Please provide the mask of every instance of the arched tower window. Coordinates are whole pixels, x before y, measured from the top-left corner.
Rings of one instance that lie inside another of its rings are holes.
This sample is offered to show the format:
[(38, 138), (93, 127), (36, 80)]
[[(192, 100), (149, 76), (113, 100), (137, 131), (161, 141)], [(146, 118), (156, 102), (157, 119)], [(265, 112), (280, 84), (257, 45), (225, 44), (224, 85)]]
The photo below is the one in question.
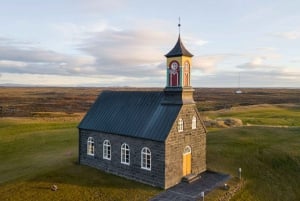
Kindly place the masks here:
[(124, 164), (129, 165), (130, 163), (130, 152), (129, 145), (125, 143), (123, 143), (121, 147), (121, 163)]
[(87, 154), (93, 156), (94, 156), (94, 141), (93, 137), (89, 137), (87, 141)]
[(144, 147), (141, 152), (141, 167), (142, 169), (151, 170), (151, 152), (149, 148), (145, 147)]
[(190, 65), (188, 61), (185, 61), (184, 66), (184, 81), (183, 86), (190, 86)]
[(179, 85), (179, 76), (180, 78), (179, 63), (175, 60), (171, 62), (169, 68), (169, 86), (174, 87), (180, 86)]
[(111, 160), (111, 145), (109, 140), (105, 140), (103, 143), (103, 158), (109, 160)]
[(193, 116), (192, 121), (192, 129), (196, 129), (197, 125), (197, 120), (195, 116)]

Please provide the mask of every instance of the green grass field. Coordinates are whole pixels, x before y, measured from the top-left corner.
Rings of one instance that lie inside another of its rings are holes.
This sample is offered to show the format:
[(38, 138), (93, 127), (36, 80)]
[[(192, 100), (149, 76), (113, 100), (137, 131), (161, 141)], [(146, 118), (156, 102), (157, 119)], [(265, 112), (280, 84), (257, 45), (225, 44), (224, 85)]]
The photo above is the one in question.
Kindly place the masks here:
[[(79, 120), (58, 118), (47, 120), (39, 118), (2, 118), (0, 121), (0, 174), (0, 201), (11, 200), (15, 201), (22, 200), (41, 200), (45, 201), (49, 200), (146, 200), (159, 192), (161, 190), (152, 187), (111, 175), (102, 172), (93, 168), (82, 166), (77, 164), (78, 148), (78, 135), (76, 127)], [(59, 189), (55, 192), (51, 191), (50, 188), (55, 183)]]
[(238, 175), (238, 168), (242, 167), (242, 176), (246, 182), (246, 186), (237, 194), (233, 200), (240, 201), (240, 200), (251, 201), (286, 201), (295, 201), (300, 200), (300, 193), (299, 189), (300, 185), (300, 128), (275, 128), (253, 127), (237, 128), (224, 129), (210, 132), (207, 139), (207, 163), (208, 167), (214, 170), (222, 172), (226, 172), (236, 176)]
[[(105, 173), (95, 169), (77, 164), (77, 154), (78, 135), (76, 127), (80, 118), (49, 118), (40, 117), (36, 118), (0, 118), (0, 201), (13, 200), (41, 200), (45, 201), (58, 200), (147, 200), (162, 190), (155, 188)], [(207, 163), (208, 169), (228, 173), (236, 177), (239, 166), (243, 169), (242, 176), (246, 183), (242, 190), (238, 192), (232, 200), (237, 201), (241, 200), (250, 201), (275, 201), (280, 200), (295, 201), (300, 200), (300, 148), (300, 127), (294, 127), (278, 128), (274, 127), (243, 127), (235, 128), (212, 130), (207, 135)], [(300, 121), (299, 108), (290, 106), (268, 106), (264, 107), (260, 106), (254, 107), (243, 110), (232, 111), (226, 115), (231, 117), (260, 118), (261, 124), (276, 125), (280, 118), (290, 119), (283, 125), (288, 126), (298, 125)], [(212, 200), (224, 191), (214, 192), (208, 194), (205, 200)], [(277, 115), (276, 119), (269, 118), (270, 109), (275, 109)], [(50, 190), (51, 184), (56, 184), (59, 189), (54, 192)], [(224, 115), (221, 110), (220, 116)], [(215, 113), (213, 115), (219, 116)]]
[(1, 163), (0, 168), (1, 175), (0, 176), (0, 183), (12, 180), (16, 178), (25, 177), (30, 177), (30, 176), (43, 171), (51, 170), (51, 166), (61, 166), (61, 161), (65, 161), (71, 154), (74, 158), (76, 154), (76, 134), (76, 122), (64, 122), (60, 123), (53, 121), (35, 120), (23, 118), (3, 118), (0, 122), (0, 159)]
[(213, 119), (220, 117), (226, 118), (227, 117), (233, 117), (241, 119), (245, 125), (249, 124), (254, 125), (263, 125), (286, 126), (300, 126), (300, 104), (284, 104), (272, 105), (264, 104), (262, 105), (254, 105), (250, 106), (234, 107), (228, 110), (224, 110), (204, 112), (203, 114)]

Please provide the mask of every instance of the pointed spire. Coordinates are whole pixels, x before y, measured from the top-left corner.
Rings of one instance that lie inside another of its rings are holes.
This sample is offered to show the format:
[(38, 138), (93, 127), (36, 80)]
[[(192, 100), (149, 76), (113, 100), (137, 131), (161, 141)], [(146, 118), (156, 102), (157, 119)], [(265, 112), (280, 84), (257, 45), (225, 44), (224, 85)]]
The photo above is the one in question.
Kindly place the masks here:
[(180, 19), (180, 15), (179, 18), (179, 23), (178, 24), (179, 34), (180, 36), (180, 30), (181, 32), (180, 28), (181, 26)]
[(186, 56), (193, 57), (193, 54), (192, 54), (186, 49), (181, 40), (180, 36), (179, 34), (177, 42), (171, 51), (165, 55), (168, 59), (168, 57), (183, 56)]
[(171, 51), (165, 55), (168, 59), (168, 57), (185, 56), (193, 57), (193, 55), (186, 49), (181, 40), (180, 33), (180, 29), (181, 25), (180, 21), (180, 17), (179, 16), (179, 21), (178, 26), (179, 30), (179, 34), (177, 42)]

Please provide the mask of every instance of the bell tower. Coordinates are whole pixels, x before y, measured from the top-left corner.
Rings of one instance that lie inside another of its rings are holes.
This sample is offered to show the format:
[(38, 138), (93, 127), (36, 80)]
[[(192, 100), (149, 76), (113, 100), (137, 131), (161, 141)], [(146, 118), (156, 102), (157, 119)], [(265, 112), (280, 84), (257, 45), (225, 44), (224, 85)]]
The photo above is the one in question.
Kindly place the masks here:
[(168, 52), (165, 56), (167, 58), (166, 67), (166, 86), (164, 90), (165, 94), (165, 103), (172, 104), (191, 104), (195, 103), (193, 99), (193, 94), (194, 90), (190, 84), (191, 73), (192, 59), (193, 55), (186, 49), (181, 40), (180, 33), (180, 23), (178, 24), (179, 30), (179, 34), (178, 39), (175, 45), (172, 50)]

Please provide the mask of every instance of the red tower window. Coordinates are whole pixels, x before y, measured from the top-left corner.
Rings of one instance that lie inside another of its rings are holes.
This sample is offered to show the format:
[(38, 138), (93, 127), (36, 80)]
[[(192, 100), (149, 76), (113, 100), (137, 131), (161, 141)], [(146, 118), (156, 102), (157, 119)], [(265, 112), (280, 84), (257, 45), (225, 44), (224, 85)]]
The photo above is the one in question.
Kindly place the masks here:
[(177, 61), (173, 61), (170, 63), (169, 70), (169, 76), (170, 76), (169, 78), (170, 82), (169, 84), (171, 87), (175, 87), (179, 86), (179, 73), (180, 75), (179, 68), (179, 63)]

